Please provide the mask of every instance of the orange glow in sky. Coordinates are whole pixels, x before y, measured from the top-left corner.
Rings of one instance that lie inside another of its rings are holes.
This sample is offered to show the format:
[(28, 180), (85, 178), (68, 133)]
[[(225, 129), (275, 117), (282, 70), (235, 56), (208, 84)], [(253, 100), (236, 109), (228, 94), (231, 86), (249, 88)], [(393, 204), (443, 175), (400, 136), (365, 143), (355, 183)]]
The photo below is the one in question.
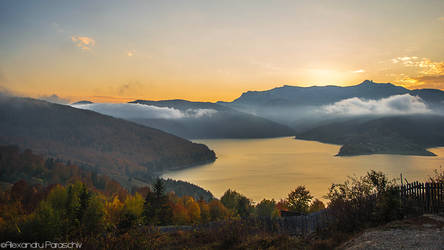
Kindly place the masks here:
[(390, 82), (410, 88), (444, 88), (444, 2), (432, 0), (426, 2), (393, 0), (383, 1), (201, 1), (110, 1), (105, 4), (101, 1), (35, 1), (23, 3), (19, 1), (0, 1), (0, 88), (17, 94), (35, 97), (55, 95), (70, 101), (87, 100), (98, 102), (122, 102), (137, 99), (184, 99), (196, 101), (231, 101), (247, 90), (265, 90), (284, 85), (354, 85), (368, 78), (378, 82)]

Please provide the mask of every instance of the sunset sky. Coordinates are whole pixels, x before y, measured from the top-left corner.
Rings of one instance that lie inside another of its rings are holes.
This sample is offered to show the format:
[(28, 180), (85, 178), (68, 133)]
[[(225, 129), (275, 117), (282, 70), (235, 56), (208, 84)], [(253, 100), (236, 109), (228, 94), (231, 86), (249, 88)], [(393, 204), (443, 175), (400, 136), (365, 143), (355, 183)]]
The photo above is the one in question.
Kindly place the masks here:
[(417, 1), (400, 0), (374, 1), (261, 1), (257, 0), (217, 1), (204, 0), (200, 1), (29, 1), (1, 0), (0, 5), (0, 89), (19, 95), (38, 97), (56, 95), (67, 101), (88, 100), (106, 102), (118, 102), (136, 99), (185, 99), (197, 101), (231, 101), (247, 90), (263, 90), (284, 85), (354, 85), (368, 78), (378, 82), (390, 82), (412, 88), (444, 88), (444, 0)]

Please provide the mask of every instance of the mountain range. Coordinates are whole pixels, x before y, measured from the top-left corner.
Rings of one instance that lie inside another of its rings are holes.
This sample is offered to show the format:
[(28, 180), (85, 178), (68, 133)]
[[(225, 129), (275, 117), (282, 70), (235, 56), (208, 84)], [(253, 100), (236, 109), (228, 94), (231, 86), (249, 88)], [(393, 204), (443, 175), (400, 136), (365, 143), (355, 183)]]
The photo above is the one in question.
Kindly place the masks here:
[(330, 104), (341, 100), (356, 97), (366, 99), (380, 99), (395, 95), (410, 94), (421, 98), (428, 103), (441, 105), (444, 100), (444, 92), (436, 89), (419, 89), (411, 90), (389, 83), (376, 83), (370, 80), (366, 80), (361, 83), (356, 85), (343, 87), (331, 85), (327, 86), (319, 86), (303, 87), (286, 85), (269, 90), (263, 91), (248, 91), (244, 93), (238, 98), (231, 102), (217, 102), (229, 106), (247, 107), (250, 106), (265, 106), (269, 107), (276, 106), (313, 106)]
[[(444, 92), (436, 89), (421, 89), (411, 90), (389, 83), (377, 83), (367, 80), (353, 86), (319, 86), (303, 87), (286, 85), (266, 91), (247, 91), (232, 102), (194, 102), (183, 100), (168, 100), (160, 101), (138, 100), (131, 102), (120, 112), (115, 112), (120, 106), (104, 107), (84, 101), (73, 106), (93, 110), (105, 114), (129, 120), (142, 125), (155, 128), (187, 139), (206, 138), (261, 138), (285, 136), (295, 136), (299, 139), (314, 140), (342, 145), (339, 156), (345, 156), (380, 153), (385, 154), (433, 155), (427, 148), (444, 145), (443, 132), (439, 127), (444, 127)], [(148, 114), (142, 108), (148, 109)], [(169, 111), (168, 115), (162, 114)]]
[(193, 143), (184, 139), (209, 138), (261, 138), (287, 136), (294, 136), (298, 139), (313, 140), (341, 145), (340, 156), (381, 153), (396, 154), (433, 155), (427, 148), (444, 145), (443, 117), (444, 92), (436, 89), (425, 89), (411, 90), (388, 83), (377, 83), (367, 80), (357, 85), (345, 87), (335, 86), (315, 86), (309, 87), (285, 86), (265, 91), (247, 91), (232, 102), (194, 102), (183, 100), (170, 100), (160, 101), (138, 100), (124, 104), (104, 104), (81, 101), (70, 106), (55, 104), (33, 99), (0, 95), (0, 144), (16, 144), (22, 148), (29, 148), (37, 153), (56, 158), (60, 158), (100, 169), (112, 176), (141, 176), (208, 162), (215, 160), (215, 153), (204, 145)]
[(444, 92), (436, 89), (419, 89), (411, 90), (388, 83), (376, 83), (370, 80), (366, 80), (358, 85), (345, 87), (337, 86), (314, 86), (310, 87), (284, 86), (265, 91), (249, 91), (244, 93), (238, 98), (231, 102), (217, 102), (219, 104), (245, 112), (249, 112), (276, 122), (284, 124), (296, 130), (296, 138), (312, 140), (343, 145), (337, 155), (346, 156), (368, 154), (387, 154), (434, 155), (426, 148), (444, 146)]
[(410, 90), (403, 87), (394, 85), (390, 83), (376, 83), (370, 80), (366, 80), (357, 85), (344, 87), (331, 85), (327, 86), (318, 86), (304, 87), (283, 85), (283, 87), (279, 87), (264, 91), (248, 91), (244, 93), (238, 98), (231, 102), (217, 102), (219, 104), (236, 109), (243, 112), (252, 113), (270, 120), (284, 124), (300, 132), (304, 131), (323, 124), (326, 121), (337, 118), (337, 114), (319, 113), (320, 108), (326, 105), (330, 105), (345, 100), (353, 98), (359, 98), (363, 100), (377, 100), (399, 95), (408, 95), (420, 98), (431, 110), (442, 113), (444, 109), (444, 92), (436, 89), (422, 89)]

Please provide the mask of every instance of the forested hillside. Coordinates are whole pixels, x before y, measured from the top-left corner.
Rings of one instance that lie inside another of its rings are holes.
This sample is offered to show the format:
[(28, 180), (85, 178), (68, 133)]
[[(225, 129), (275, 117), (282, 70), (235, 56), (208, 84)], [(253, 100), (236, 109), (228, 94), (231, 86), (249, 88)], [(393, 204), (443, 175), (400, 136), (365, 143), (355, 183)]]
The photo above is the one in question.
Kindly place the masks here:
[(214, 161), (216, 154), (203, 144), (197, 144), (161, 131), (93, 112), (33, 99), (4, 96), (0, 96), (0, 144), (14, 144), (23, 149), (28, 148), (39, 154), (71, 161), (76, 164), (90, 166), (101, 172), (111, 175), (121, 175), (128, 176), (141, 175), (145, 176), (168, 169), (174, 169)]
[[(59, 159), (47, 158), (34, 154), (31, 150), (27, 149), (22, 151), (16, 146), (0, 146), (0, 188), (6, 189), (10, 187), (15, 183), (19, 182), (31, 185), (36, 185), (40, 187), (58, 185), (66, 185), (75, 183), (80, 181), (88, 187), (105, 195), (117, 195), (124, 198), (129, 192), (135, 192), (150, 185), (157, 179), (153, 178), (148, 178), (138, 182), (134, 182), (126, 181), (127, 187), (122, 186), (120, 183), (108, 176), (75, 165), (70, 162), (65, 162)], [(196, 185), (187, 182), (168, 179), (164, 181), (166, 192), (174, 192), (178, 197), (189, 196), (198, 199), (210, 200), (214, 198), (211, 192), (207, 191)], [(137, 183), (136, 186), (131, 184)]]

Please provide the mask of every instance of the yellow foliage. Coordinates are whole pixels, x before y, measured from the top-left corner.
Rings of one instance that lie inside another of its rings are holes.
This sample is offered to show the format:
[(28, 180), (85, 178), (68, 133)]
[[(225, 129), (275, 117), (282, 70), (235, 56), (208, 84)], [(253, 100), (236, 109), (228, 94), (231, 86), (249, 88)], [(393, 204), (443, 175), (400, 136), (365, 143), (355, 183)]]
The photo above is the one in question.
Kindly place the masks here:
[(138, 193), (134, 194), (136, 195), (128, 195), (124, 203), (124, 208), (127, 212), (128, 211), (137, 216), (137, 217), (142, 215), (143, 210), (144, 200), (140, 194)]
[(185, 204), (189, 217), (192, 223), (198, 223), (200, 220), (200, 208), (198, 203), (192, 198), (188, 200), (187, 201)]
[(123, 209), (124, 204), (119, 200), (118, 195), (114, 195), (114, 196), (111, 201), (106, 201), (105, 204), (105, 217), (108, 219), (105, 221), (109, 221), (112, 224), (117, 224), (120, 219), (120, 215)]

